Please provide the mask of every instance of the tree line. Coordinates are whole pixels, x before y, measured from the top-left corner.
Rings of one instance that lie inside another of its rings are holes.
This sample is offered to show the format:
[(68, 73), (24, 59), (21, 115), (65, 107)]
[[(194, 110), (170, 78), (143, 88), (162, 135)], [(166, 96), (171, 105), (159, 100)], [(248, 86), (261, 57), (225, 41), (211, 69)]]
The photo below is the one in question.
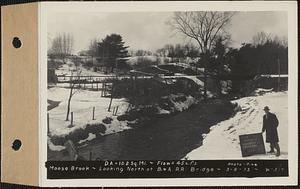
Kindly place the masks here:
[(259, 33), (253, 37), (252, 43), (243, 43), (241, 48), (229, 48), (230, 39), (230, 35), (227, 30), (232, 18), (235, 13), (226, 11), (222, 12), (210, 11), (212, 12), (203, 11), (198, 12), (176, 12), (168, 23), (172, 29), (197, 43), (200, 51), (197, 66), (205, 68), (203, 82), (204, 80), (204, 96), (206, 97), (207, 74), (214, 74), (219, 80), (219, 88), (220, 86), (220, 81), (224, 75), (230, 76), (229, 78), (235, 78), (238, 80), (245, 78), (252, 79), (255, 75), (266, 74), (287, 74), (288, 70), (288, 53), (287, 40), (262, 32)]
[[(171, 58), (171, 62), (176, 62), (188, 57), (196, 60), (196, 66), (204, 68), (204, 89), (206, 97), (206, 81), (209, 74), (214, 75), (221, 80), (224, 75), (237, 77), (249, 78), (263, 74), (287, 74), (288, 70), (288, 53), (287, 40), (262, 32), (254, 36), (251, 43), (245, 43), (239, 48), (230, 48), (231, 37), (227, 30), (230, 25), (231, 20), (235, 13), (234, 12), (206, 11), (200, 11), (196, 12), (175, 12), (167, 24), (176, 32), (183, 35), (191, 40), (191, 43), (185, 44), (167, 44), (162, 48), (153, 53), (149, 51), (141, 50), (129, 54), (128, 50), (129, 46), (126, 46), (120, 34), (111, 34), (100, 40), (95, 39), (91, 41), (88, 51), (89, 55), (96, 58), (98, 63), (107, 68), (111, 73), (116, 69), (131, 69), (131, 65), (126, 64), (130, 54), (136, 56), (143, 56), (154, 55), (158, 57), (167, 57)], [(58, 56), (62, 58), (64, 62), (67, 55), (71, 53), (73, 42), (72, 36), (68, 34), (62, 34), (53, 39), (50, 54)], [(152, 62), (145, 59), (139, 59), (142, 66), (150, 65)], [(161, 60), (157, 58), (156, 65)]]
[(192, 43), (188, 43), (183, 45), (181, 44), (167, 44), (162, 48), (158, 49), (156, 52), (157, 55), (163, 57), (170, 57), (172, 62), (174, 61), (178, 61), (183, 58), (189, 57), (193, 59), (199, 57), (199, 49)]
[(48, 56), (50, 56), (52, 58), (59, 58), (64, 62), (62, 63), (66, 63), (66, 58), (67, 56), (72, 54), (73, 49), (74, 41), (73, 35), (69, 33), (61, 33), (63, 34), (59, 34), (52, 39), (52, 44), (51, 48), (49, 48), (48, 52)]

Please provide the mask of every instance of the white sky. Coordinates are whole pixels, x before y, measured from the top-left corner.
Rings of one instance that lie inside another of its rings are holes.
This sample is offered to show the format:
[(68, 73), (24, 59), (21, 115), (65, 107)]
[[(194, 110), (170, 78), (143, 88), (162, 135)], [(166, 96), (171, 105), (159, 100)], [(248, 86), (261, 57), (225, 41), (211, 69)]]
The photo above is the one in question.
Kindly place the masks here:
[[(130, 46), (130, 49), (134, 49), (155, 50), (162, 47), (166, 44), (186, 43), (190, 40), (178, 33), (173, 32), (166, 23), (172, 15), (172, 12), (119, 12), (105, 13), (87, 12), (85, 13), (81, 12), (62, 13), (62, 12), (49, 14), (47, 18), (47, 25), (48, 39), (49, 43), (58, 33), (66, 32), (67, 33), (72, 33), (74, 37), (74, 51), (75, 53), (81, 50), (87, 49), (91, 39), (96, 38), (101, 39), (112, 33), (120, 34), (125, 42), (125, 45)], [(239, 47), (242, 42), (250, 42), (253, 36), (258, 32), (263, 31), (277, 35), (280, 37), (287, 37), (288, 33), (287, 20), (287, 13), (278, 11), (266, 12), (260, 11), (262, 12), (237, 12), (233, 18), (231, 24), (228, 28), (229, 33), (231, 34), (232, 40), (231, 46), (235, 47)]]

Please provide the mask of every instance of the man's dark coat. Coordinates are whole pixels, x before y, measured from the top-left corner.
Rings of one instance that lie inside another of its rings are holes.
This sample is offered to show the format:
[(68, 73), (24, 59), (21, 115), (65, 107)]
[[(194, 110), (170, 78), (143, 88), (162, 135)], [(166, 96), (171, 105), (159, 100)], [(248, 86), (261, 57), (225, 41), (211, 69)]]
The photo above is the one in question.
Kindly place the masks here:
[(266, 131), (266, 142), (271, 143), (275, 142), (279, 142), (278, 134), (277, 129), (279, 123), (277, 118), (275, 114), (269, 112), (268, 115), (264, 115), (263, 118), (263, 128), (262, 130), (263, 132)]

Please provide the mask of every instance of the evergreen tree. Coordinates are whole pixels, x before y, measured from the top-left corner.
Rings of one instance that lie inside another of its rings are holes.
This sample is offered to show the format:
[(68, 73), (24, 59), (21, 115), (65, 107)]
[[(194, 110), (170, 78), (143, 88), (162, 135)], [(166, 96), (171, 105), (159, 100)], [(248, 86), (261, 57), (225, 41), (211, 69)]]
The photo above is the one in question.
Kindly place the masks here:
[(128, 46), (124, 46), (125, 42), (123, 41), (121, 36), (117, 34), (110, 34), (112, 35), (107, 35), (102, 41), (98, 43), (98, 54), (101, 60), (104, 64), (106, 67), (111, 69), (111, 72), (113, 72), (115, 68), (120, 68), (124, 67), (125, 64), (126, 66), (127, 57), (129, 57), (128, 50), (127, 51)]

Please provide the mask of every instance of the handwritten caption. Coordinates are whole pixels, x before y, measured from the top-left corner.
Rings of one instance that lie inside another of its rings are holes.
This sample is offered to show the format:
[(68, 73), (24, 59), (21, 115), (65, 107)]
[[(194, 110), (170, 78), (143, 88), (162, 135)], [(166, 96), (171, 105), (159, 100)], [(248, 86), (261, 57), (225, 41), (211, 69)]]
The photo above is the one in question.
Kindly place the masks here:
[(65, 161), (47, 162), (46, 166), (48, 173), (48, 178), (124, 178), (153, 178), (168, 177), (172, 178), (177, 177), (257, 177), (288, 176), (288, 163), (284, 160), (271, 161), (255, 160), (243, 161), (245, 160), (237, 160), (227, 161), (223, 160), (197, 161), (180, 160), (162, 161), (159, 160), (155, 161), (146, 161), (142, 160), (138, 161), (126, 161), (71, 161), (63, 162)]

